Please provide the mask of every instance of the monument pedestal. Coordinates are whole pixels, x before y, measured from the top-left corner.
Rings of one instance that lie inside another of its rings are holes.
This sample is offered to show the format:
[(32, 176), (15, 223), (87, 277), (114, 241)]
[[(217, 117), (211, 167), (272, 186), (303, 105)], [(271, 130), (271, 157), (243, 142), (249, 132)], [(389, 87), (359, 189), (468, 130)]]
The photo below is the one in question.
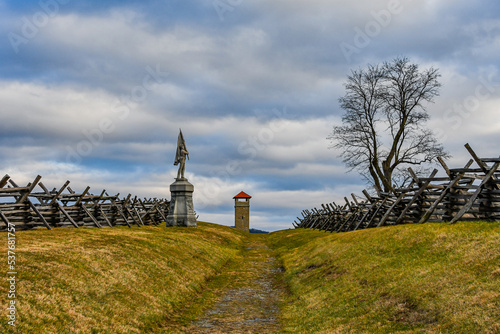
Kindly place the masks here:
[(193, 207), (192, 195), (195, 187), (184, 178), (182, 179), (176, 179), (176, 181), (170, 185), (171, 196), (171, 200), (169, 209), (169, 213), (167, 217), (166, 225), (170, 226), (197, 227), (196, 219)]

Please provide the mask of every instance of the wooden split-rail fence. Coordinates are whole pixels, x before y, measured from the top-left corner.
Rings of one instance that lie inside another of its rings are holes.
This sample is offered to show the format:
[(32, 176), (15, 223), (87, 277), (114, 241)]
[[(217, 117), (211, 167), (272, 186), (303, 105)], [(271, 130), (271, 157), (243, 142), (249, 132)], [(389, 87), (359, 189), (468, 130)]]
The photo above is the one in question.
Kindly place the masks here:
[(164, 199), (141, 199), (130, 194), (124, 198), (120, 198), (119, 195), (110, 195), (104, 190), (98, 195), (91, 194), (89, 186), (81, 193), (76, 193), (70, 186), (68, 180), (61, 187), (50, 190), (41, 182), (41, 176), (37, 176), (34, 181), (24, 186), (20, 186), (6, 174), (0, 181), (0, 223), (0, 231), (5, 231), (10, 224), (15, 225), (15, 230), (22, 230), (40, 228), (51, 229), (57, 227), (71, 227), (78, 228), (84, 226), (90, 227), (117, 226), (121, 225), (131, 227), (135, 225), (140, 226), (152, 224), (156, 225), (166, 220), (170, 202)]
[(477, 220), (496, 221), (500, 220), (500, 158), (479, 158), (467, 143), (465, 146), (472, 158), (463, 168), (449, 168), (442, 159), (438, 159), (445, 172), (445, 176), (437, 177), (437, 168), (426, 178), (418, 177), (410, 167), (409, 171), (412, 177), (412, 182), (407, 187), (396, 189), (394, 193), (380, 193), (372, 197), (366, 190), (362, 191), (364, 199), (351, 194), (352, 200), (344, 197), (345, 203), (341, 204), (332, 203), (322, 204), (320, 208), (302, 211), (302, 217), (293, 223), (295, 228), (307, 228), (328, 231), (344, 232), (387, 225), (433, 222), (448, 222), (452, 224), (460, 220)]

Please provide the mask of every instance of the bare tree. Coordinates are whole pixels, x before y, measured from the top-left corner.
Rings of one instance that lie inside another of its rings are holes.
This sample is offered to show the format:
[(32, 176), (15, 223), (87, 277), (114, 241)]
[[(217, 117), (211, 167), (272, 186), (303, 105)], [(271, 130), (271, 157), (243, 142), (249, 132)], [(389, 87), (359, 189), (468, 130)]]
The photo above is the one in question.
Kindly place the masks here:
[(437, 79), (440, 75), (437, 69), (432, 68), (420, 71), (418, 65), (410, 63), (409, 58), (397, 58), (392, 61), (375, 66), (370, 65), (365, 69), (352, 71), (345, 84), (346, 94), (338, 100), (345, 113), (342, 118), (343, 125), (335, 126), (329, 138), (332, 142), (332, 147), (342, 150), (341, 156), (345, 164), (352, 170), (356, 169), (378, 191), (390, 192), (394, 190), (395, 179), (404, 179), (402, 165), (420, 165), (430, 162), (438, 156), (446, 158), (449, 156), (430, 130), (424, 127), (425, 122), (430, 118), (423, 103), (433, 102), (434, 97), (438, 96), (440, 84)]

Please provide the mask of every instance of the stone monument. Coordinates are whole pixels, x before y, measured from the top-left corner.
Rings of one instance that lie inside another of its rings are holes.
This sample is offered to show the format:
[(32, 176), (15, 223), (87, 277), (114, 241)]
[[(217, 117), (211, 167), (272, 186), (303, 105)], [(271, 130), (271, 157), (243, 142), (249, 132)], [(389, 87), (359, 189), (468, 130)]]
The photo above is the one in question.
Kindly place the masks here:
[(177, 148), (174, 165), (179, 165), (176, 181), (170, 185), (171, 197), (169, 212), (166, 223), (167, 226), (197, 227), (196, 217), (194, 212), (192, 196), (195, 187), (184, 177), (185, 169), (186, 157), (189, 161), (189, 154), (181, 129), (178, 138)]

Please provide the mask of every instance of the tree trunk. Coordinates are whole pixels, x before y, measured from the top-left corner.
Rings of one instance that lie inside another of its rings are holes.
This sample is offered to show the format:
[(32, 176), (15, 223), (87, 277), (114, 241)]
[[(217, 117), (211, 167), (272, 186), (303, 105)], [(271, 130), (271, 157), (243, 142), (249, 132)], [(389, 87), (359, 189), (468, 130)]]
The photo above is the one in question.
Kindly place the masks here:
[(379, 193), (382, 191), (381, 185), (379, 181), (379, 176), (378, 178), (377, 174), (374, 169), (372, 164), (370, 164), (369, 167), (369, 171), (372, 178), (374, 182), (374, 187), (378, 194)]
[(382, 180), (384, 187), (384, 191), (387, 192), (394, 192), (394, 189), (392, 183), (392, 171), (390, 167), (390, 161), (386, 160), (382, 163), (383, 175), (384, 173)]

